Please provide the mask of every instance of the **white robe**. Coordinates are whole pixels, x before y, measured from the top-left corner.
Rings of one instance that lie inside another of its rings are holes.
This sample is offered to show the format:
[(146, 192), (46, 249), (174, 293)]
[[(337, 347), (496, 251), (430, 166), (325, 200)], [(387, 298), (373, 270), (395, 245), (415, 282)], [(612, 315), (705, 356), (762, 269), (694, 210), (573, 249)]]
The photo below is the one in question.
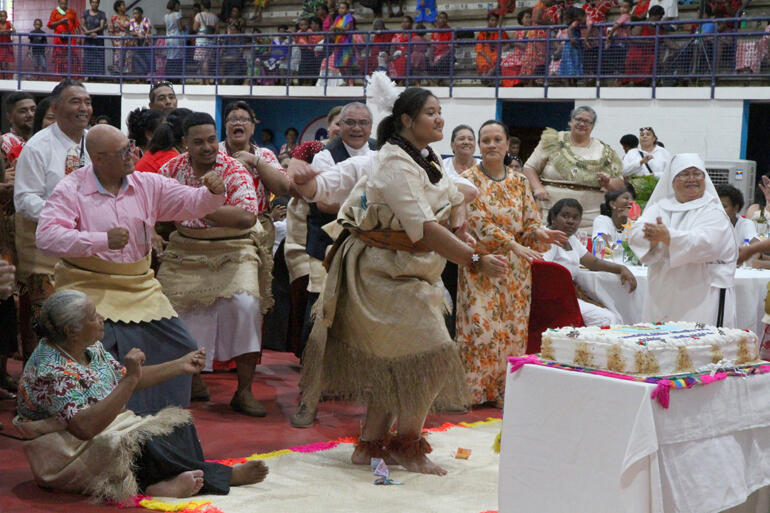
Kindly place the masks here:
[[(643, 309), (644, 322), (671, 321), (688, 321), (716, 325), (717, 321), (720, 289), (726, 289), (723, 326), (736, 327), (736, 314), (734, 284), (737, 255), (737, 247), (730, 221), (723, 209), (712, 202), (691, 210), (681, 212), (666, 210), (659, 204), (648, 205), (640, 219), (631, 226), (629, 244), (641, 262), (649, 266), (648, 279), (648, 290)], [(659, 244), (651, 251), (649, 241), (644, 239), (643, 228), (645, 223), (655, 223), (658, 216), (670, 232), (670, 246)]]

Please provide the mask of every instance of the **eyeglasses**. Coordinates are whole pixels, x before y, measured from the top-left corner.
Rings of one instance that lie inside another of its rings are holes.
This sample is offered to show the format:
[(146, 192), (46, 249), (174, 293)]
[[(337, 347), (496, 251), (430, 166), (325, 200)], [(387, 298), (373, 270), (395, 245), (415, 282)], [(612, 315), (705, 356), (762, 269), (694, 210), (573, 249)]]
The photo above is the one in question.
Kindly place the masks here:
[(573, 118), (573, 122), (577, 124), (587, 125), (588, 126), (593, 125), (594, 121), (583, 118)]
[(677, 174), (674, 179), (677, 180), (682, 179), (680, 180), (695, 179), (705, 179), (705, 172), (698, 170), (694, 170), (692, 171), (683, 171)]
[(348, 127), (353, 128), (357, 125), (362, 128), (366, 128), (372, 125), (371, 120), (365, 119), (357, 120), (348, 118), (341, 121), (343, 123)]
[(97, 152), (103, 154), (112, 153), (117, 155), (122, 159), (126, 160), (130, 156), (136, 151), (136, 147), (135, 140), (129, 138), (128, 144), (125, 148), (112, 152)]
[(246, 124), (254, 121), (253, 120), (253, 119), (249, 117), (236, 117), (232, 118), (227, 118), (226, 123), (231, 125), (238, 124)]
[(648, 131), (654, 134), (654, 131), (652, 127), (642, 127), (639, 129), (640, 133), (643, 131)]

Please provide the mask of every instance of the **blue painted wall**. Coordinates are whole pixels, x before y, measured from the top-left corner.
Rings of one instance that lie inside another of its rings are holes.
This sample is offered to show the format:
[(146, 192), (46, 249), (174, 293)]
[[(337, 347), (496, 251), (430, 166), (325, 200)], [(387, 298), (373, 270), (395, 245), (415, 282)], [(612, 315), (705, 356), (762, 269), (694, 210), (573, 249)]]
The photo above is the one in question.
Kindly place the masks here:
[[(325, 127), (325, 117), (334, 106), (347, 104), (352, 101), (364, 101), (359, 98), (307, 99), (290, 98), (260, 99), (249, 98), (245, 99), (255, 112), (257, 118), (261, 122), (256, 126), (254, 140), (259, 144), (259, 135), (261, 130), (267, 128), (272, 130), (275, 135), (274, 144), (278, 148), (285, 143), (284, 132), (290, 127), (296, 128), (301, 135), (306, 127), (319, 118), (324, 118), (323, 126)], [(239, 98), (218, 98), (222, 111), (230, 103), (240, 100)], [(218, 124), (221, 128), (221, 137), (224, 138), (224, 124)]]

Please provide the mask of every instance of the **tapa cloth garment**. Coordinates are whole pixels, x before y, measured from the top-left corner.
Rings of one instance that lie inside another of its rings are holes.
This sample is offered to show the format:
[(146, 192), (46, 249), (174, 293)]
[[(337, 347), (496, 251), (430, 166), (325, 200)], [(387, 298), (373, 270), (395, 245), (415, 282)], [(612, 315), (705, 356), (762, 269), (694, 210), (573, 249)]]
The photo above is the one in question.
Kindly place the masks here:
[(14, 214), (16, 252), (18, 256), (18, 262), (16, 272), (17, 280), (24, 283), (30, 274), (34, 274), (53, 275), (58, 258), (48, 256), (36, 248), (36, 235), (37, 223), (24, 217), (18, 213)]
[[(691, 321), (713, 325), (717, 323), (720, 289), (726, 289), (723, 326), (735, 328), (736, 318), (734, 280), (738, 252), (732, 225), (722, 206), (701, 158), (695, 154), (680, 154), (673, 157), (668, 168), (656, 186), (641, 217), (631, 226), (629, 244), (642, 263), (649, 266), (649, 286), (643, 309), (643, 319), (648, 322), (667, 321)], [(675, 197), (673, 181), (677, 174), (691, 167), (699, 168), (705, 175), (705, 190), (701, 198), (681, 204)], [(645, 223), (656, 224), (658, 216), (669, 231), (671, 243), (667, 246), (659, 244), (652, 248), (643, 231)]]
[(141, 452), (142, 443), (149, 438), (170, 433), (174, 428), (191, 422), (190, 412), (177, 408), (167, 408), (151, 416), (141, 417), (129, 410), (118, 415), (113, 422), (91, 440), (83, 441), (68, 432), (64, 423), (56, 417), (35, 421), (22, 421), (17, 417), (13, 422), (25, 439), (24, 449), (37, 484), (58, 490), (89, 495), (99, 499), (121, 501), (137, 495), (139, 491), (136, 478), (132, 470), (132, 463)]
[[(365, 402), (371, 406), (394, 412), (433, 405), (438, 408), (468, 404), (463, 371), (457, 348), (447, 331), (444, 321), (444, 297), (441, 274), (446, 260), (435, 252), (414, 253), (367, 246), (360, 238), (351, 235), (340, 246), (331, 263), (324, 290), (316, 305), (316, 320), (304, 354), (301, 384), (304, 393), (311, 400), (319, 395), (321, 389)], [(371, 176), (361, 179), (340, 209), (338, 220), (342, 225), (364, 231), (375, 230), (404, 231), (413, 242), (423, 239), (423, 223), (431, 221), (444, 222), (449, 218), (452, 207), (460, 205), (464, 198), (444, 174), (437, 184), (431, 184), (425, 171), (414, 162), (405, 151), (392, 144), (385, 144), (380, 151), (376, 168)]]
[(133, 263), (119, 263), (102, 260), (96, 257), (63, 259), (57, 263), (55, 270), (56, 290), (73, 289), (78, 290), (89, 296), (95, 304), (97, 312), (109, 320), (116, 322), (132, 322), (139, 323), (176, 317), (176, 313), (169, 300), (163, 293), (161, 285), (150, 268), (150, 253), (145, 258)]
[(248, 293), (260, 299), (262, 313), (267, 312), (273, 305), (271, 285), (272, 242), (267, 240), (267, 233), (258, 221), (250, 230), (223, 228), (189, 229), (177, 224), (177, 231), (171, 234), (168, 245), (161, 259), (161, 266), (158, 273), (158, 279), (174, 307), (181, 311), (197, 307), (210, 305), (220, 298), (229, 298), (238, 293)]
[[(559, 132), (547, 127), (543, 132), (539, 143), (524, 165), (534, 170), (544, 182), (545, 189), (550, 194), (550, 202), (544, 207), (545, 211), (562, 198), (576, 198), (583, 207), (581, 227), (590, 229), (594, 218), (599, 215), (599, 207), (604, 201), (604, 195), (601, 191), (596, 175), (600, 172), (606, 173), (611, 177), (623, 177), (622, 162), (614, 150), (607, 144), (595, 138), (591, 138), (589, 147), (576, 147), (570, 144), (570, 131)], [(587, 190), (588, 186), (596, 189)], [(577, 190), (570, 186), (578, 186)]]

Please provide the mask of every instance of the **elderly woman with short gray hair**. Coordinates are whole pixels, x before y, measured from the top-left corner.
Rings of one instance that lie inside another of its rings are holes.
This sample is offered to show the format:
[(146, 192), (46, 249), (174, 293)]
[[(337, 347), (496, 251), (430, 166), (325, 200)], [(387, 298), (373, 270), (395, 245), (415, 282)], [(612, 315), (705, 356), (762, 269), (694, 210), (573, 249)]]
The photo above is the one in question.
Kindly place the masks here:
[(76, 290), (63, 290), (54, 294), (43, 304), (38, 329), (42, 339), (26, 364), (19, 387), (18, 415), (13, 421), (25, 438), (25, 451), (37, 483), (46, 487), (94, 496), (98, 499), (121, 501), (140, 493), (159, 496), (186, 497), (200, 493), (227, 494), (230, 486), (255, 483), (265, 479), (267, 468), (261, 460), (232, 467), (206, 462), (189, 413), (177, 407), (167, 407), (153, 416), (140, 417), (124, 407), (133, 392), (185, 373), (198, 373), (204, 364), (203, 350), (194, 351), (176, 360), (144, 367), (145, 354), (135, 348), (126, 353), (123, 366), (105, 350), (99, 340), (103, 335), (103, 319), (88, 296)]
[(560, 132), (548, 127), (544, 130), (539, 143), (524, 165), (523, 172), (530, 182), (535, 199), (541, 201), (546, 211), (558, 200), (569, 197), (577, 199), (585, 209), (580, 228), (591, 228), (594, 218), (600, 214), (600, 206), (604, 201), (604, 190), (612, 190), (623, 187), (622, 174), (622, 161), (609, 145), (590, 136), (597, 122), (597, 113), (590, 106), (578, 106), (570, 113), (569, 130)]

